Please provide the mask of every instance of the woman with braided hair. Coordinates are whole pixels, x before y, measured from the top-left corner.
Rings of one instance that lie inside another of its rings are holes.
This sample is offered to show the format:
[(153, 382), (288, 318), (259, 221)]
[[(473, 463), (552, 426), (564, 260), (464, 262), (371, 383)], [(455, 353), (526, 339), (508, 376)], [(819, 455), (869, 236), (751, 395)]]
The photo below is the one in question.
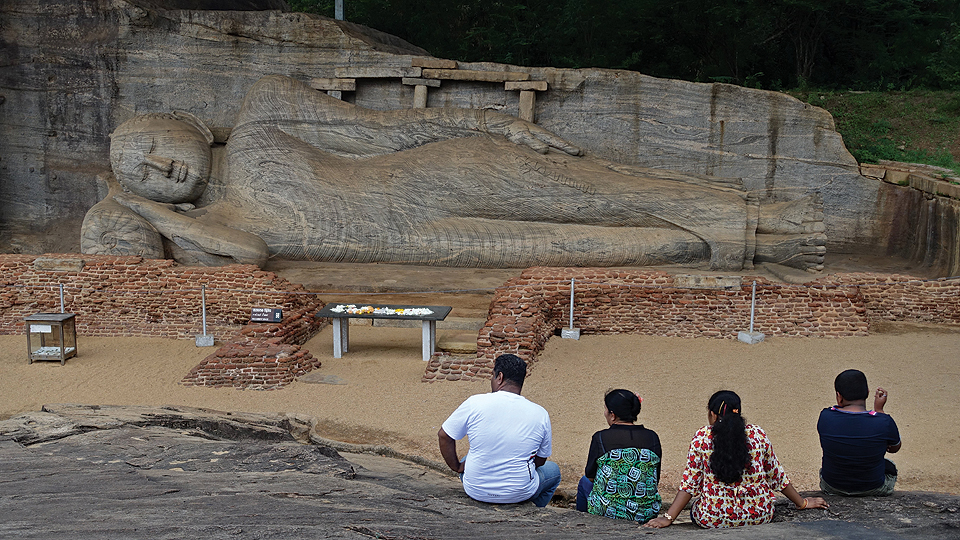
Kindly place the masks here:
[(723, 528), (766, 523), (771, 522), (774, 511), (774, 491), (780, 491), (800, 509), (825, 508), (829, 506), (821, 497), (803, 498), (794, 488), (774, 453), (770, 440), (759, 426), (746, 423), (741, 413), (741, 400), (735, 392), (723, 390), (714, 394), (708, 402), (708, 425), (698, 431), (691, 442), (685, 468), (677, 495), (669, 509), (661, 516), (647, 523), (647, 527), (662, 528), (671, 525), (679, 513), (693, 497), (698, 497), (691, 508), (691, 520), (703, 528)]

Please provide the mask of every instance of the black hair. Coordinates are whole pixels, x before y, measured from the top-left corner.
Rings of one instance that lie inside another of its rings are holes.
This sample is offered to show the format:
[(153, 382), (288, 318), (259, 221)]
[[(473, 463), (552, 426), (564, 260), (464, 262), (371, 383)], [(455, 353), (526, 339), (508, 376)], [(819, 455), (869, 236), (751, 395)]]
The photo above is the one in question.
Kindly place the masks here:
[(504, 354), (496, 357), (493, 372), (494, 379), (500, 373), (502, 373), (505, 381), (510, 381), (522, 388), (527, 370), (527, 365), (524, 360), (513, 354)]
[(866, 378), (864, 373), (855, 369), (848, 369), (837, 376), (835, 380), (835, 389), (846, 401), (852, 401), (865, 400), (869, 394), (869, 389)]
[(604, 402), (607, 410), (611, 412), (620, 420), (627, 422), (635, 422), (641, 409), (641, 403), (638, 397), (634, 393), (624, 389), (615, 389), (607, 392), (604, 397)]
[(710, 467), (715, 477), (722, 482), (729, 484), (739, 482), (750, 460), (748, 443), (745, 431), (745, 421), (740, 413), (741, 407), (740, 397), (732, 391), (723, 390), (715, 393), (708, 402), (708, 409), (718, 417), (712, 428), (713, 451), (709, 461)]

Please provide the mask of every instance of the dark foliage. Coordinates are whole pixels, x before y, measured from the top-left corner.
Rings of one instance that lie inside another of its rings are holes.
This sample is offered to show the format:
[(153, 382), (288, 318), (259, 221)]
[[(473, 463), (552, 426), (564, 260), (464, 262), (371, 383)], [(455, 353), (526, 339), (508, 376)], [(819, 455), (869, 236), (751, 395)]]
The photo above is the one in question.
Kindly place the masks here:
[[(610, 0), (602, 2), (559, 0), (344, 0), (345, 19), (394, 34), (441, 57), (464, 61), (489, 61), (520, 65), (580, 68), (593, 67), (636, 70), (650, 75), (697, 81), (718, 81), (771, 89), (806, 87), (867, 89), (960, 88), (960, 3), (955, 0), (685, 0)], [(292, 9), (333, 17), (334, 0), (287, 0)]]

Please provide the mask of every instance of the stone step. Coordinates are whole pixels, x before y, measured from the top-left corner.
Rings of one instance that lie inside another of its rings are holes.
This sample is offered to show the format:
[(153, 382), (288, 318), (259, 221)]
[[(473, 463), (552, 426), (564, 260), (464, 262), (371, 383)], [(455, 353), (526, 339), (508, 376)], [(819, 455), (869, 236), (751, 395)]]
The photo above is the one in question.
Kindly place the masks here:
[(438, 351), (447, 352), (453, 354), (475, 354), (477, 351), (477, 333), (446, 333), (448, 334), (438, 335), (437, 340), (436, 347)]

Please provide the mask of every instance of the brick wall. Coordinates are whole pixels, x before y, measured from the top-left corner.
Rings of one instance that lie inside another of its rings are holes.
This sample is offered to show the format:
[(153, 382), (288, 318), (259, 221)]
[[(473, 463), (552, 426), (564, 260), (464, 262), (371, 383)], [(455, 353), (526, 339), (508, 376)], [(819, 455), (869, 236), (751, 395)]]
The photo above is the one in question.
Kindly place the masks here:
[(40, 312), (60, 312), (59, 283), (64, 285), (65, 311), (77, 314), (78, 334), (93, 336), (135, 336), (186, 339), (202, 334), (201, 287), (205, 285), (207, 332), (221, 338), (237, 335), (241, 327), (249, 321), (252, 307), (278, 307), (291, 311), (301, 305), (303, 288), (251, 265), (234, 265), (214, 268), (181, 266), (170, 260), (84, 255), (0, 255), (0, 334), (23, 334), (23, 317)]
[(532, 363), (549, 338), (569, 324), (570, 278), (576, 279), (574, 326), (584, 334), (628, 334), (735, 339), (739, 331), (750, 330), (751, 282), (758, 283), (754, 330), (769, 336), (842, 337), (867, 335), (869, 320), (876, 319), (960, 325), (960, 280), (922, 281), (908, 276), (869, 274), (837, 274), (802, 285), (774, 283), (760, 277), (744, 277), (739, 287), (682, 287), (675, 276), (661, 272), (629, 272), (605, 269), (561, 268), (532, 268), (498, 289), (491, 304), (487, 322), (479, 334), (477, 358), (434, 357), (422, 380), (454, 380), (489, 377), (496, 355), (510, 352)]
[[(923, 280), (907, 276), (860, 273), (830, 275), (804, 285), (772, 283), (761, 277), (744, 277), (740, 285), (723, 287), (685, 286), (677, 276), (655, 271), (534, 267), (498, 288), (479, 338), (476, 358), (436, 355), (428, 364), (423, 381), (489, 378), (496, 355), (511, 351), (532, 363), (554, 333), (569, 325), (569, 279), (576, 278), (575, 325), (584, 334), (632, 334), (733, 339), (750, 325), (751, 281), (757, 281), (756, 331), (772, 336), (841, 337), (866, 335), (871, 319), (960, 325), (960, 279)], [(137, 336), (188, 339), (202, 333), (201, 286), (206, 286), (207, 330), (224, 344), (183, 378), (182, 384), (269, 389), (282, 387), (321, 363), (300, 346), (328, 323), (313, 316), (324, 304), (301, 287), (250, 265), (203, 268), (178, 266), (174, 261), (72, 254), (68, 255), (0, 255), (0, 334), (24, 334), (24, 317), (40, 312), (59, 312), (60, 284), (64, 285), (65, 311), (77, 314), (78, 334), (93, 336)], [(252, 307), (282, 307), (284, 321), (278, 324), (248, 324)]]
[[(183, 384), (269, 389), (283, 386), (298, 376), (319, 366), (319, 362), (299, 347), (327, 323), (312, 316), (324, 305), (298, 285), (251, 265), (234, 265), (214, 268), (181, 266), (170, 260), (67, 254), (39, 255), (0, 255), (0, 334), (25, 334), (23, 318), (39, 312), (60, 312), (60, 284), (63, 288), (65, 312), (76, 313), (78, 335), (105, 337), (155, 337), (187, 339), (203, 333), (201, 288), (205, 286), (206, 333), (214, 336), (224, 345), (183, 378)], [(253, 307), (283, 308), (284, 320), (277, 324), (248, 324)], [(82, 341), (77, 348), (82, 355)]]
[(181, 384), (189, 386), (233, 387), (264, 390), (280, 388), (292, 382), (299, 376), (320, 367), (321, 362), (300, 346), (318, 332), (326, 323), (314, 317), (320, 306), (312, 305), (285, 315), (281, 324), (251, 324), (242, 328), (240, 336), (225, 344), (195, 367), (182, 379)]
[(863, 301), (867, 316), (873, 320), (897, 321), (951, 325), (960, 327), (960, 279), (955, 278), (951, 279), (922, 280), (915, 277), (895, 274), (850, 273), (840, 275), (838, 279), (825, 278), (817, 282), (829, 285), (848, 286), (855, 283)]

